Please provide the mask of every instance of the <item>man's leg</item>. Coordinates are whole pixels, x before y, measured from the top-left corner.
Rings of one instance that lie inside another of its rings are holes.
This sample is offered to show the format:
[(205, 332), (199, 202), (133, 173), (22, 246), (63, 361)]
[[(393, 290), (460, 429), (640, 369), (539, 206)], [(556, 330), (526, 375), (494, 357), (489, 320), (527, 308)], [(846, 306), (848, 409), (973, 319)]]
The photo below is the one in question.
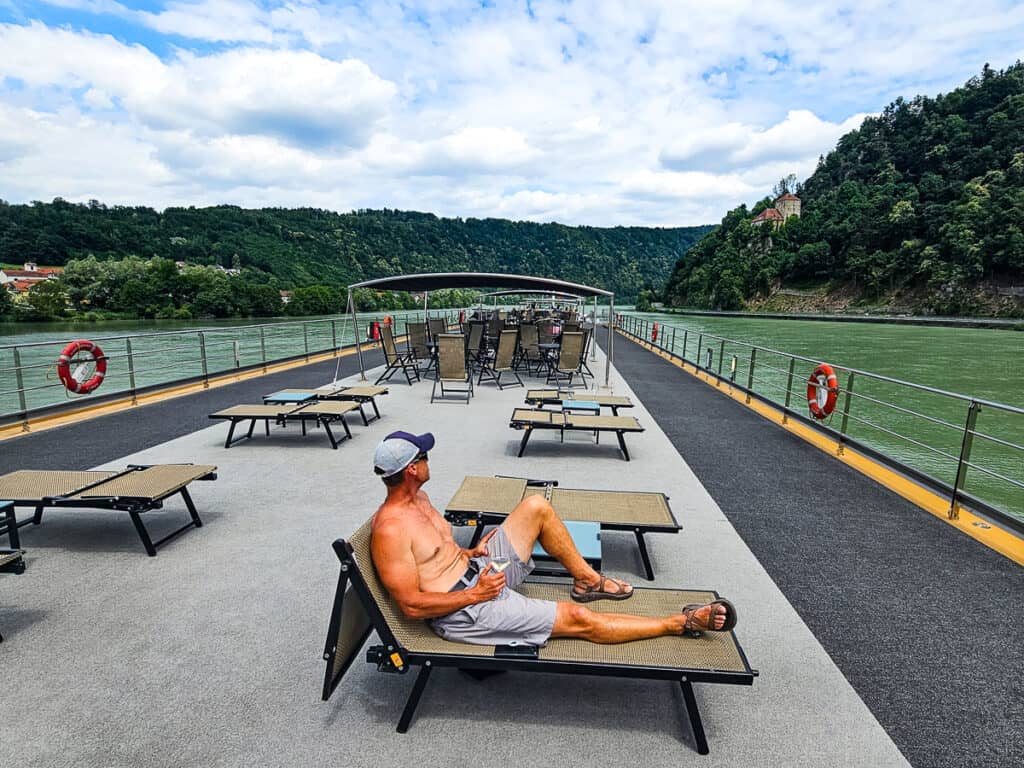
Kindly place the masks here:
[(623, 582), (606, 577), (601, 585), (602, 577), (583, 558), (578, 551), (568, 530), (551, 505), (543, 496), (535, 495), (526, 498), (516, 507), (501, 526), (504, 530), (517, 554), (524, 563), (529, 560), (535, 543), (539, 542), (546, 552), (560, 562), (573, 577), (577, 586), (581, 587), (577, 592), (588, 586), (601, 588), (613, 594), (631, 592), (631, 587)]
[[(599, 613), (577, 604), (569, 602), (559, 602), (556, 608), (556, 617), (551, 637), (575, 637), (598, 643), (617, 643), (670, 635), (682, 635), (688, 618), (682, 614), (665, 617), (644, 617), (625, 614)], [(691, 629), (718, 631), (725, 625), (727, 612), (725, 605), (704, 605), (691, 615)]]

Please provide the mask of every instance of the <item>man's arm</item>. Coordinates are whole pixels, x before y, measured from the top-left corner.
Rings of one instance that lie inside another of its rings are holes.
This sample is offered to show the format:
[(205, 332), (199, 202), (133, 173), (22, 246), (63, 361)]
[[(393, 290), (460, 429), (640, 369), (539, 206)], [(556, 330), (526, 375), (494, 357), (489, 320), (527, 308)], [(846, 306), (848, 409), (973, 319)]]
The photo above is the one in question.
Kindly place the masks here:
[(373, 559), (380, 579), (407, 618), (426, 619), (444, 616), (467, 606), (492, 599), (499, 593), (504, 583), (504, 573), (490, 573), (490, 564), (483, 570), (475, 587), (454, 592), (425, 592), (420, 589), (418, 572), (412, 550), (411, 540), (402, 525), (386, 524), (377, 528), (373, 533), (371, 544)]

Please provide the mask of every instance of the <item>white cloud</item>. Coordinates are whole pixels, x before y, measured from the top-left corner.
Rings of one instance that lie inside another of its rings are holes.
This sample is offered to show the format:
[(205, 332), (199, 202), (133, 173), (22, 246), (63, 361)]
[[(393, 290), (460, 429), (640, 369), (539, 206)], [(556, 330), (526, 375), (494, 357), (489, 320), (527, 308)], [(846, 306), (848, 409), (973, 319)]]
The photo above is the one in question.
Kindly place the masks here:
[[(115, 0), (49, 0), (51, 18), (62, 7), (77, 9), (66, 24), (0, 24), (0, 110), (26, 122), (0, 132), (5, 199), (96, 198), (144, 204), (227, 202), (245, 205), (316, 205), (333, 208), (389, 206), (430, 210), (445, 215), (504, 216), (600, 225), (633, 224), (681, 225), (716, 222), (728, 208), (762, 198), (780, 176), (792, 172), (804, 179), (837, 139), (897, 96), (948, 91), (979, 71), (986, 58), (999, 68), (1024, 55), (1024, 6), (1009, 0), (952, 0), (938, 5), (896, 0), (809, 4), (786, 0), (710, 4), (675, 0), (641, 0), (629, 6), (610, 0), (531, 0), (532, 19), (521, 2), (482, 5), (474, 0), (386, 0), (344, 5), (318, 0), (169, 0), (141, 12)], [(107, 159), (107, 171), (98, 170), (96, 157)]]

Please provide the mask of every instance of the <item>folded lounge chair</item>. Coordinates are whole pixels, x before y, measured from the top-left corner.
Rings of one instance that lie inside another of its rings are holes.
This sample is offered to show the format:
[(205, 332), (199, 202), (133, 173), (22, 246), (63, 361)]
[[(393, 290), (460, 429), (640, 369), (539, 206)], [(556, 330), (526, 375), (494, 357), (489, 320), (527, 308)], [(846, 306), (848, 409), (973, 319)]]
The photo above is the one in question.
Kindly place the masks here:
[[(40, 525), (44, 508), (88, 508), (127, 511), (148, 554), (154, 557), (158, 547), (192, 527), (201, 527), (202, 523), (187, 489), (188, 484), (196, 480), (216, 480), (216, 467), (212, 465), (167, 464), (163, 465), (131, 465), (123, 471), (51, 471), (19, 470), (0, 477), (0, 498), (10, 499), (15, 507), (34, 507), (34, 517), (18, 522), (15, 517), (13, 507), (6, 514), (6, 527), (12, 549), (21, 548), (17, 529), (29, 523)], [(153, 543), (141, 519), (142, 513), (162, 508), (165, 499), (179, 492), (192, 518), (189, 523)]]
[[(369, 647), (365, 658), (384, 672), (405, 673), (418, 665), (419, 672), (397, 726), (398, 733), (406, 733), (433, 667), (456, 667), (473, 672), (506, 671), (594, 675), (679, 682), (697, 750), (702, 755), (709, 751), (692, 685), (696, 683), (751, 685), (758, 673), (751, 668), (733, 632), (707, 632), (698, 638), (666, 637), (605, 646), (575, 639), (552, 639), (545, 647), (471, 645), (443, 640), (433, 632), (425, 621), (405, 618), (377, 578), (370, 554), (370, 526), (368, 522), (348, 540), (338, 539), (332, 544), (340, 562), (340, 575), (332, 609), (324, 653), (326, 668), (322, 696), (327, 701), (375, 629), (381, 644)], [(684, 604), (709, 602), (718, 598), (717, 592), (635, 588), (633, 597), (623, 602), (593, 604), (594, 610), (653, 615), (677, 613)], [(519, 588), (526, 596), (564, 601), (569, 593), (565, 585), (526, 583)]]
[[(271, 405), (241, 404), (209, 415), (209, 419), (222, 419), (230, 421), (230, 427), (225, 443), (225, 449), (242, 440), (251, 438), (257, 421), (264, 420), (266, 436), (270, 434), (270, 421), (285, 426), (291, 421), (300, 422), (303, 436), (307, 433), (307, 423), (311, 422), (316, 426), (323, 427), (333, 449), (336, 449), (341, 441), (335, 437), (330, 425), (339, 423), (344, 429), (346, 439), (350, 439), (352, 435), (344, 416), (348, 412), (361, 409), (356, 402), (330, 402), (316, 400), (296, 405)], [(249, 429), (245, 435), (234, 438), (235, 430), (239, 422), (250, 421)]]
[[(282, 389), (263, 397), (264, 404), (308, 403), (314, 400), (329, 401), (350, 401), (356, 403), (365, 427), (381, 417), (375, 398), (381, 395), (387, 395), (390, 391), (385, 387), (367, 385), (363, 386), (350, 386), (327, 389)], [(373, 419), (368, 419), (362, 406), (367, 403), (372, 407), (375, 415)]]
[(522, 457), (530, 437), (535, 430), (557, 430), (564, 436), (564, 431), (587, 431), (599, 434), (606, 431), (615, 433), (624, 459), (629, 462), (630, 458), (623, 434), (644, 431), (635, 417), (629, 416), (612, 416), (590, 415), (521, 408), (516, 408), (510, 420), (510, 427), (524, 431), (518, 457)]
[(618, 408), (634, 408), (634, 404), (629, 397), (597, 394), (596, 392), (583, 391), (545, 389), (541, 390), (528, 390), (525, 399), (526, 404), (539, 406), (552, 405), (561, 407), (562, 403), (568, 401), (584, 401), (597, 403), (599, 407), (611, 409), (613, 415), (618, 416)]
[(647, 580), (653, 580), (654, 574), (644, 537), (648, 533), (677, 533), (682, 529), (672, 513), (666, 494), (653, 492), (592, 490), (559, 488), (557, 481), (531, 480), (520, 478), (467, 476), (445, 509), (445, 517), (451, 524), (477, 526), (470, 546), (475, 548), (487, 525), (500, 525), (522, 500), (531, 495), (541, 494), (550, 502), (561, 519), (568, 521), (599, 522), (602, 531), (634, 532)]

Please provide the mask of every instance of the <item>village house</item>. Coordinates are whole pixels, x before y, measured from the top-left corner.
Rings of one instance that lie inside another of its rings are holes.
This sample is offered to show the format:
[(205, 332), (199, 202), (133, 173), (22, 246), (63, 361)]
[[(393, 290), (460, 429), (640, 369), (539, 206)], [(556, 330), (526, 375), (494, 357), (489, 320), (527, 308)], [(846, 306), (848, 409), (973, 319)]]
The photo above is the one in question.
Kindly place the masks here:
[(35, 262), (25, 262), (22, 269), (0, 268), (0, 285), (14, 293), (25, 293), (35, 284), (44, 280), (57, 278), (64, 272), (62, 267), (38, 267)]
[(751, 224), (755, 226), (761, 226), (769, 221), (774, 229), (779, 227), (791, 216), (801, 217), (801, 202), (798, 197), (790, 193), (786, 193), (775, 200), (773, 206), (765, 209), (752, 220)]

